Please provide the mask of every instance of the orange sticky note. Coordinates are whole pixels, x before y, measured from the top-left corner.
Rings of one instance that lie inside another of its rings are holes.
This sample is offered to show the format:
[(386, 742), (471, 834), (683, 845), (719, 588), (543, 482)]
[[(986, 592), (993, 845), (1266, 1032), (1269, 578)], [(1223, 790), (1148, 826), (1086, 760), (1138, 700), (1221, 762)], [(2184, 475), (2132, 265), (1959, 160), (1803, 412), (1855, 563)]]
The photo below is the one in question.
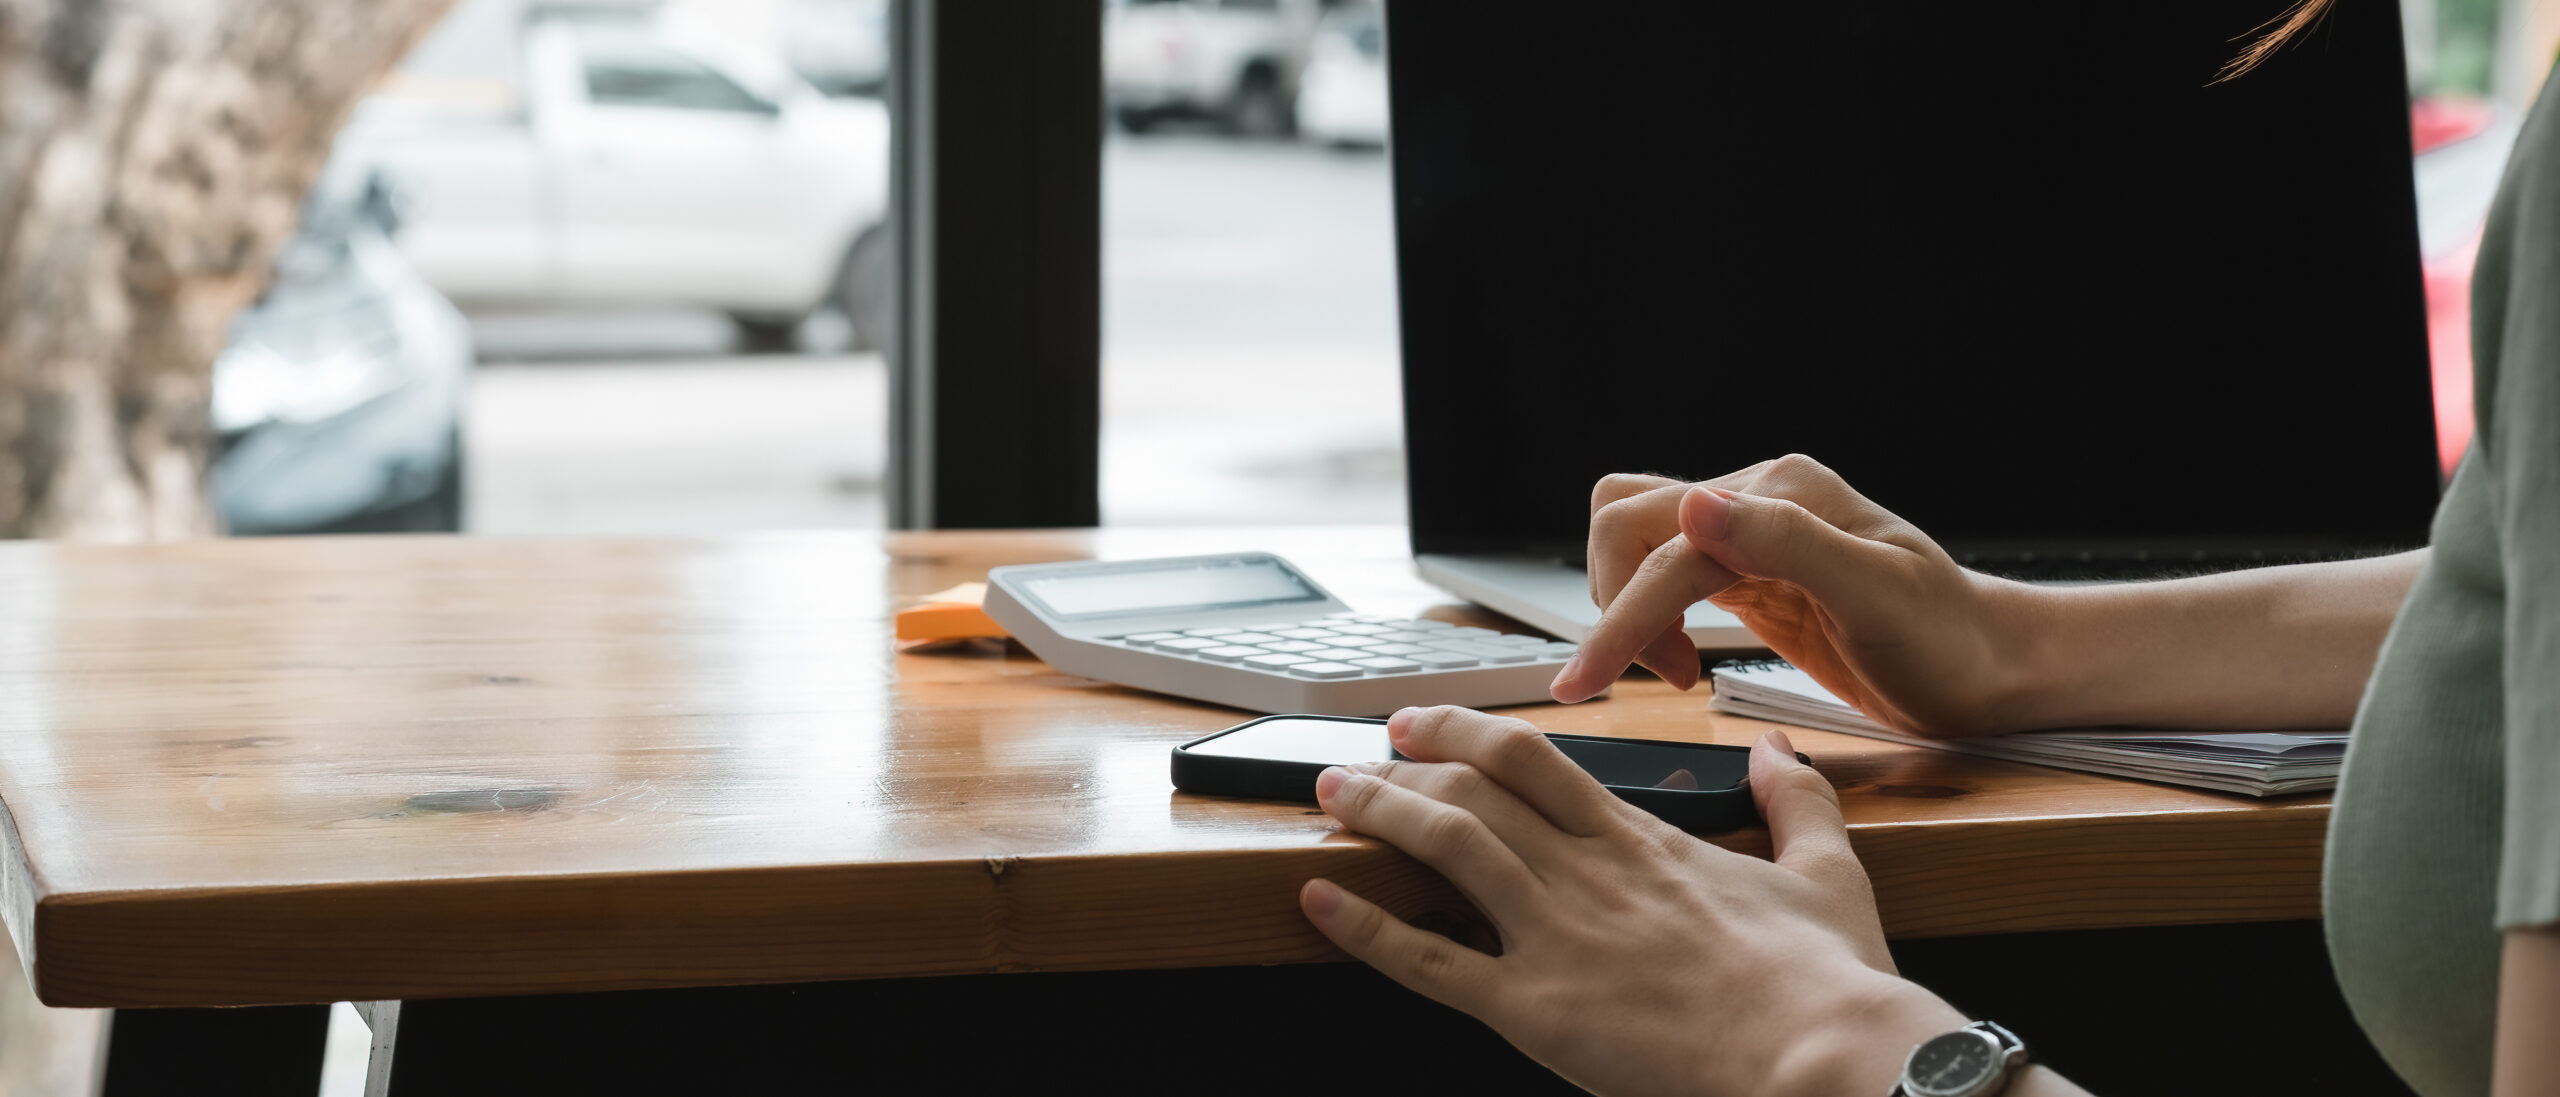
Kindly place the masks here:
[(899, 641), (1004, 638), (1009, 634), (980, 608), (985, 592), (984, 583), (965, 583), (928, 596), (916, 605), (900, 610), (895, 615), (895, 636)]

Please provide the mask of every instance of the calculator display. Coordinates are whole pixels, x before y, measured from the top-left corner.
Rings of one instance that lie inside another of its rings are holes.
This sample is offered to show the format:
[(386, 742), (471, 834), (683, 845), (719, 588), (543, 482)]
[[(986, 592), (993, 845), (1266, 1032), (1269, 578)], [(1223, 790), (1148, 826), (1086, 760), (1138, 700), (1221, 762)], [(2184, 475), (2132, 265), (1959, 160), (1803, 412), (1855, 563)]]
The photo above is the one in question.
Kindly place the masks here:
[(1231, 560), (1210, 560), (1174, 567), (1082, 567), (1062, 572), (1028, 577), (1020, 581), (1020, 588), (1050, 617), (1065, 620), (1133, 614), (1208, 611), (1323, 600), (1323, 596), (1287, 568), (1271, 557), (1250, 557)]

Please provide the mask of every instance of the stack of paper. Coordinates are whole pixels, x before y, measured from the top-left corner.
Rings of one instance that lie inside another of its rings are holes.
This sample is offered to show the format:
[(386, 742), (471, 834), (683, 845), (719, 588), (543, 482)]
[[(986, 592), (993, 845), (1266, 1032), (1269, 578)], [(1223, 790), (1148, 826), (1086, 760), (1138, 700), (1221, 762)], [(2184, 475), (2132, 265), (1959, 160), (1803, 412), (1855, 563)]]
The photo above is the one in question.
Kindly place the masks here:
[(2262, 796), (2326, 790), (2334, 787), (2347, 743), (2346, 731), (2212, 732), (2108, 728), (2043, 731), (1961, 740), (1930, 740), (1896, 733), (1858, 713), (1799, 670), (1780, 660), (1758, 660), (1721, 663), (1713, 670), (1712, 710), (1753, 718), (2009, 760)]

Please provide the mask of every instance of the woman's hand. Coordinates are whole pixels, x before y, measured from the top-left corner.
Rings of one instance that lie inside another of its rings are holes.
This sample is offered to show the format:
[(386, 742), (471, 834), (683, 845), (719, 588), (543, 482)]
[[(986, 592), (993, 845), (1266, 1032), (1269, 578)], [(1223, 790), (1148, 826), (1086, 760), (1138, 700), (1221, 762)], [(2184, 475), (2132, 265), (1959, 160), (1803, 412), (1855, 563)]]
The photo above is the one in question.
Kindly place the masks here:
[(1749, 765), (1753, 795), (1772, 832), (1775, 862), (1726, 851), (1681, 832), (1610, 794), (1526, 722), (1452, 708), (1399, 711), (1389, 724), (1391, 739), (1412, 760), (1326, 770), (1316, 783), (1320, 802), (1345, 828), (1384, 839), (1444, 874), (1486, 914), (1500, 935), (1502, 953), (1492, 957), (1408, 925), (1324, 879), (1308, 881), (1301, 906), (1326, 937), (1405, 986), (1480, 1018), (1532, 1057), (1579, 1085), (1607, 1094), (1882, 1094), (1891, 1087), (1911, 1046), (1965, 1022), (1950, 1006), (1894, 974), (1866, 876), (1855, 858), (1831, 787), (1774, 732), (1755, 747)]
[(2039, 715), (2026, 702), (2036, 645), (2027, 635), (2041, 598), (2034, 588), (1968, 571), (1913, 526), (1861, 496), (1831, 470), (1808, 457), (1790, 455), (1696, 485), (1653, 476), (1613, 475), (1593, 492), (1588, 561), (1600, 621), (1551, 688), (1556, 700), (1575, 703), (1597, 694), (1637, 661), (1683, 690), (1695, 684), (1700, 670), (1694, 647), (1681, 630), (1684, 610), (1703, 599), (1732, 612), (1774, 651), (1866, 715), (1902, 732), (1935, 736), (1996, 733), (2033, 726)]

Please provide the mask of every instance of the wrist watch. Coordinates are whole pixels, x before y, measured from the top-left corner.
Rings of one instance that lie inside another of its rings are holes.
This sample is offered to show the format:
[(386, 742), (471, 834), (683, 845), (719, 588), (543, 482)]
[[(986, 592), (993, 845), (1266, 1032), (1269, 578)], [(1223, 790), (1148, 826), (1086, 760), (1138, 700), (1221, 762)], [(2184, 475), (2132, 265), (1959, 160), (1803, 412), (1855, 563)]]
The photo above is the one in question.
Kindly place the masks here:
[(1976, 1021), (1962, 1028), (1926, 1040), (1913, 1049), (1905, 1063), (1902, 1078), (1888, 1097), (1986, 1097), (2001, 1092), (2015, 1074), (2023, 1070), (2030, 1061), (2028, 1049), (2018, 1037), (1991, 1021)]

